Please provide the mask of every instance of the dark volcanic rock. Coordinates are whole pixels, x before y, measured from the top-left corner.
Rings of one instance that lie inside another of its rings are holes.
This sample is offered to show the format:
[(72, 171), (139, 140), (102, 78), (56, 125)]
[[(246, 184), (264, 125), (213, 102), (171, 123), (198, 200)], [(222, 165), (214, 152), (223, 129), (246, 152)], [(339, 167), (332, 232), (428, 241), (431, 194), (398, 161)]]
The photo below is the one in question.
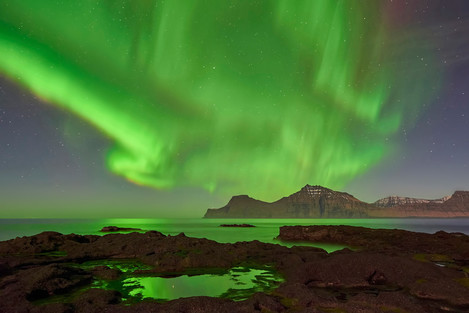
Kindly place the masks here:
[[(188, 237), (183, 234), (169, 237), (154, 231), (144, 233), (114, 234), (99, 236), (62, 235), (58, 233), (47, 233), (0, 242), (0, 263), (5, 269), (0, 280), (0, 312), (84, 312), (166, 312), (358, 312), (469, 312), (469, 282), (466, 276), (469, 241), (466, 235), (441, 232), (432, 235), (393, 230), (375, 230), (356, 227), (334, 226), (311, 226), (307, 227), (282, 227), (280, 233), (282, 239), (324, 241), (359, 247), (358, 251), (345, 249), (328, 254), (323, 250), (311, 247), (287, 247), (254, 241), (223, 244), (205, 239)], [(244, 301), (205, 297), (194, 297), (174, 300), (162, 303), (155, 301), (144, 301), (130, 305), (122, 301), (122, 295), (117, 291), (92, 288), (92, 281), (98, 279), (113, 280), (124, 274), (107, 266), (96, 266), (85, 270), (69, 265), (87, 260), (136, 260), (147, 265), (146, 269), (139, 270), (135, 273), (176, 273), (212, 271), (219, 268), (227, 269), (245, 264), (268, 264), (275, 267), (286, 279), (272, 294), (256, 293)], [(48, 302), (52, 297), (74, 291), (75, 297), (63, 298), (62, 303), (39, 304), (37, 300)], [(62, 251), (67, 253), (56, 258), (46, 255), (41, 251)]]
[[(0, 312), (29, 312), (30, 309), (39, 309), (32, 305), (32, 301), (44, 299), (54, 295), (62, 294), (72, 290), (77, 287), (91, 283), (91, 275), (79, 269), (72, 268), (57, 264), (51, 264), (43, 266), (35, 267), (24, 269), (16, 269), (14, 274), (4, 277), (0, 281), (0, 296), (2, 300), (0, 303)], [(59, 308), (67, 308), (63, 306), (54, 306), (54, 309), (40, 310), (37, 312), (53, 312)]]
[(111, 268), (103, 265), (104, 266), (97, 266), (92, 269), (92, 274), (96, 277), (103, 279), (110, 280), (114, 280), (118, 278), (122, 273), (120, 270)]
[(463, 234), (457, 233), (448, 233), (441, 231), (434, 234), (420, 233), (394, 229), (372, 229), (364, 227), (315, 225), (316, 226), (284, 226), (280, 228), (280, 232), (278, 238), (287, 241), (298, 241), (332, 243), (338, 243), (371, 251), (388, 251), (410, 253), (445, 254), (450, 255), (455, 259), (462, 260), (467, 257), (463, 254), (469, 250), (469, 237)]
[(249, 228), (251, 227), (255, 227), (254, 225), (248, 224), (221, 224), (220, 227), (245, 227)]
[(142, 231), (142, 229), (138, 228), (129, 228), (113, 226), (106, 226), (101, 229), (100, 232), (115, 232), (126, 231), (124, 232), (131, 231)]
[(85, 312), (90, 313), (97, 312), (103, 312), (107, 306), (113, 306), (121, 302), (121, 295), (118, 291), (110, 290), (105, 290), (101, 289), (91, 288), (80, 295), (74, 303), (76, 308), (78, 308), (77, 312)]

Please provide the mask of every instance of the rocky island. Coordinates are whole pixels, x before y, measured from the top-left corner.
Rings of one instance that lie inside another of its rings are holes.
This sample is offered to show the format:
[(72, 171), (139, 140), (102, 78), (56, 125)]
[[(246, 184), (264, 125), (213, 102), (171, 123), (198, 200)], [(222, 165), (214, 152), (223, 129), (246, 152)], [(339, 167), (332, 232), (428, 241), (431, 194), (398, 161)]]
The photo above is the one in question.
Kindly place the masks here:
[[(463, 234), (440, 232), (433, 234), (423, 234), (397, 230), (384, 230), (345, 226), (309, 226), (305, 227), (281, 227), (279, 235), (283, 240), (344, 243), (353, 246), (353, 250), (347, 248), (331, 253), (318, 248), (297, 246), (290, 248), (276, 244), (262, 243), (258, 241), (224, 244), (205, 239), (187, 237), (182, 233), (176, 236), (167, 236), (156, 231), (142, 233), (95, 235), (66, 235), (54, 232), (46, 232), (33, 236), (17, 238), (0, 243), (0, 312), (64, 313), (125, 312), (185, 312), (190, 313), (209, 312), (308, 312), (319, 313), (342, 312), (361, 312), (365, 313), (388, 312), (434, 313), (441, 312), (469, 312), (469, 237)], [(254, 289), (238, 300), (228, 296), (212, 297), (202, 296), (181, 298), (168, 301), (147, 298), (132, 302), (129, 292), (130, 285), (121, 290), (114, 288), (122, 277), (175, 277), (186, 274), (194, 275), (226, 270), (241, 266), (248, 267), (270, 266), (284, 278), (272, 288), (262, 291)]]
[(129, 228), (113, 226), (105, 226), (99, 231), (102, 232), (106, 233), (119, 232), (125, 232), (138, 231), (142, 231), (142, 229), (138, 228)]
[(204, 217), (209, 218), (358, 218), (391, 217), (469, 217), (469, 191), (456, 191), (453, 195), (434, 200), (419, 199), (394, 196), (381, 199), (373, 203), (368, 203), (361, 201), (348, 193), (336, 191), (320, 186), (305, 185), (300, 191), (271, 203), (254, 199), (246, 195), (234, 196), (224, 207), (217, 209), (208, 209)]
[(220, 227), (228, 227), (245, 228), (251, 228), (256, 226), (249, 224), (221, 224)]

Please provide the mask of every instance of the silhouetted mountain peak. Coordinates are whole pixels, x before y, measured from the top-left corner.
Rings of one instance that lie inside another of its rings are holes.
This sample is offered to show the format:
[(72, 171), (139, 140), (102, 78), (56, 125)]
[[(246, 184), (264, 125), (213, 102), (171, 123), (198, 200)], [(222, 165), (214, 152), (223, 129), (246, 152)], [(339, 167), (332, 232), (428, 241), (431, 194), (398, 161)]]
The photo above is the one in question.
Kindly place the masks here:
[(346, 217), (364, 217), (368, 216), (367, 211), (372, 207), (368, 204), (360, 201), (348, 193), (335, 191), (318, 185), (310, 185), (308, 184), (295, 193), (271, 203), (257, 200), (245, 195), (235, 196), (223, 207), (218, 209), (209, 209), (204, 217), (296, 217), (314, 218), (323, 217), (335, 218)]
[(333, 192), (333, 190), (324, 187), (319, 185), (310, 185), (308, 184), (301, 188), (302, 189), (298, 192), (306, 193), (312, 196), (316, 196), (326, 194), (332, 194)]
[(319, 185), (311, 185), (307, 184), (298, 192), (292, 195), (304, 197), (318, 198), (333, 199), (342, 199), (350, 201), (360, 201), (348, 193), (336, 191)]

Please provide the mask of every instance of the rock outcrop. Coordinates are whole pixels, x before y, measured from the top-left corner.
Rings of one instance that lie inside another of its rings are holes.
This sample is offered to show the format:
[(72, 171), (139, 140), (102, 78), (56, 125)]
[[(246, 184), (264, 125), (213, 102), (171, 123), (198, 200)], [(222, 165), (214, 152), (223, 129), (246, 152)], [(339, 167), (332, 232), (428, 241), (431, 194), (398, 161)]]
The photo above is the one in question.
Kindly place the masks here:
[(228, 227), (244, 228), (250, 228), (255, 227), (254, 225), (250, 224), (221, 224), (220, 227), (226, 227), (230, 228)]
[(289, 241), (343, 244), (364, 250), (394, 254), (407, 253), (445, 254), (453, 260), (457, 260), (465, 265), (469, 265), (469, 237), (461, 233), (449, 233), (442, 231), (433, 234), (413, 232), (404, 230), (394, 229), (373, 229), (362, 227), (340, 225), (342, 226), (316, 225), (311, 226), (286, 226), (280, 227), (278, 239)]
[[(78, 313), (111, 312), (115, 313), (146, 312), (228, 313), (281, 312), (365, 312), (411, 312), (416, 313), (469, 312), (469, 280), (467, 276), (469, 261), (469, 237), (463, 234), (436, 233), (432, 235), (395, 230), (378, 230), (345, 226), (310, 226), (306, 227), (281, 227), (280, 237), (286, 240), (344, 243), (355, 247), (355, 252), (347, 248), (328, 254), (323, 250), (311, 247), (286, 247), (256, 241), (224, 244), (201, 238), (191, 238), (184, 235), (167, 236), (155, 231), (142, 233), (95, 235), (64, 235), (54, 232), (43, 233), (35, 236), (18, 238), (0, 243), (0, 312), (63, 313)], [(178, 299), (166, 302), (148, 299), (138, 302), (126, 302), (121, 293), (113, 288), (113, 280), (130, 275), (103, 265), (88, 269), (78, 267), (84, 261), (112, 262), (129, 259), (143, 263), (146, 267), (137, 271), (137, 275), (179, 274), (225, 269), (244, 264), (270, 264), (284, 277), (284, 281), (274, 292), (258, 292), (241, 301), (203, 296)], [(97, 288), (95, 282), (103, 279), (109, 282), (105, 290)]]
[(105, 226), (99, 231), (101, 232), (105, 232), (109, 233), (114, 232), (123, 232), (138, 231), (142, 231), (142, 229), (138, 228), (129, 228), (113, 226)]

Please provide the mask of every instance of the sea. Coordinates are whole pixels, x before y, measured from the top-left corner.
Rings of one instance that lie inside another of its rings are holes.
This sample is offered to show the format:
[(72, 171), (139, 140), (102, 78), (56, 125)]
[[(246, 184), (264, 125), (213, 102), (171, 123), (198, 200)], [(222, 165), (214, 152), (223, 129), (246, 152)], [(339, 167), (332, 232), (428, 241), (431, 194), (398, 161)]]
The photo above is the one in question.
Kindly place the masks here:
[[(431, 233), (441, 230), (469, 234), (469, 218), (447, 218), (443, 219), (429, 218), (383, 219), (218, 219), (186, 218), (168, 219), (149, 218), (145, 219), (0, 219), (0, 241), (23, 236), (29, 236), (45, 231), (53, 231), (65, 233), (105, 235), (99, 230), (103, 227), (111, 226), (139, 228), (143, 231), (155, 230), (173, 236), (182, 233), (191, 237), (206, 238), (224, 243), (255, 240), (288, 246), (297, 245), (315, 246), (330, 252), (343, 249), (342, 245), (303, 243), (289, 243), (278, 240), (279, 228), (285, 225), (342, 225), (363, 226), (371, 228), (402, 229), (413, 231)], [(137, 302), (147, 298), (163, 301), (194, 296), (211, 296), (229, 298), (236, 301), (249, 298), (254, 292), (269, 292), (274, 289), (283, 281), (283, 277), (271, 267), (234, 267), (223, 273), (201, 273), (197, 275), (182, 274), (175, 277), (133, 274), (133, 270), (149, 266), (132, 260), (93, 260), (75, 265), (84, 269), (100, 265), (105, 265), (125, 272), (117, 280), (109, 281), (97, 279), (93, 280), (93, 288), (112, 289), (121, 292), (123, 301)], [(54, 296), (45, 300), (62, 302), (71, 300), (76, 294), (85, 290), (91, 286), (87, 286), (67, 294)], [(235, 224), (251, 224), (255, 226), (246, 228), (220, 227), (221, 224)]]
[[(173, 236), (183, 233), (187, 236), (214, 240), (223, 243), (230, 243), (257, 240), (262, 242), (278, 244), (289, 246), (296, 245), (302, 245), (317, 246), (330, 252), (343, 248), (343, 246), (327, 244), (295, 243), (283, 242), (275, 238), (279, 235), (279, 227), (287, 225), (341, 225), (362, 226), (371, 228), (394, 229), (401, 229), (418, 232), (433, 233), (442, 230), (448, 232), (457, 232), (469, 234), (469, 218), (397, 218), (391, 219), (387, 218), (375, 219), (220, 219), (186, 218), (161, 219), (157, 218), (137, 218), (133, 219), (0, 219), (0, 242), (18, 237), (34, 235), (44, 231), (54, 231), (66, 234), (86, 234), (105, 235), (99, 230), (105, 226), (111, 226), (139, 228), (144, 231), (155, 230), (167, 235)], [(246, 228), (219, 227), (222, 224), (244, 224), (253, 224), (256, 227)]]

